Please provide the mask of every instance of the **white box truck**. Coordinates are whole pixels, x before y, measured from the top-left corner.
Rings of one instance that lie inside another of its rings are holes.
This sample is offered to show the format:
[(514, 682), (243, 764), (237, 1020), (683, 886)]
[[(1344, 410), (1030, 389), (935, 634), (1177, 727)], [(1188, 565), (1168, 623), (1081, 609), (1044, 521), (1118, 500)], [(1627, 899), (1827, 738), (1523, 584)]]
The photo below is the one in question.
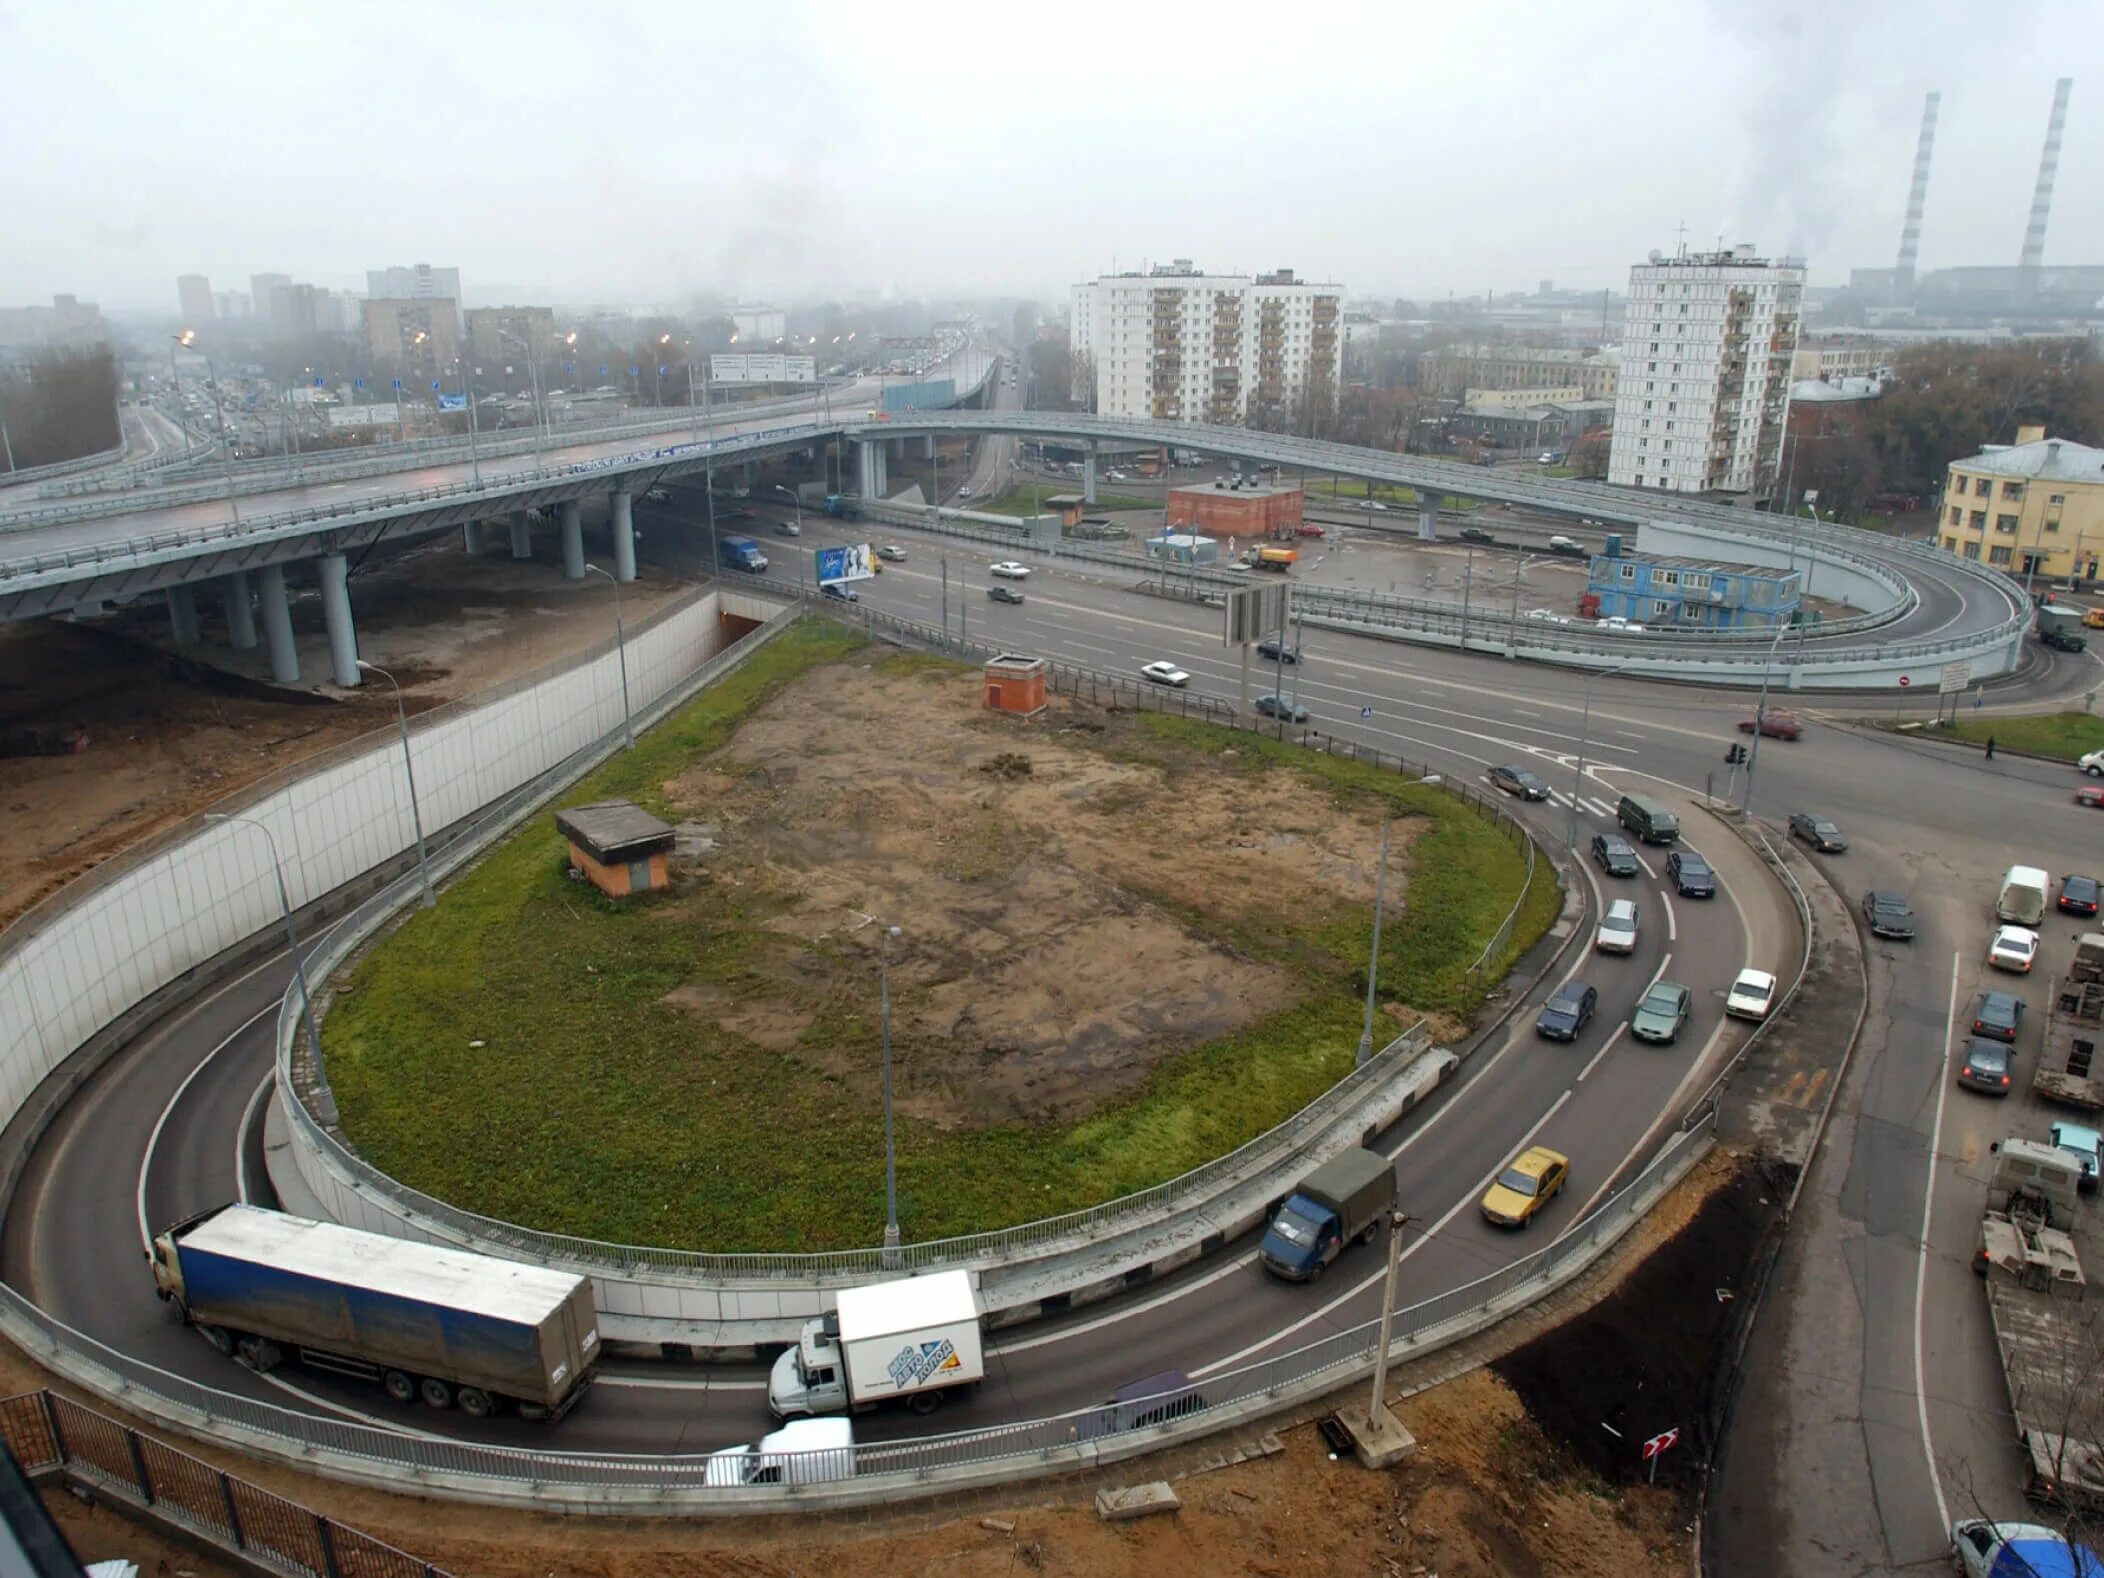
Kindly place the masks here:
[(768, 1383), (769, 1408), (778, 1419), (864, 1410), (897, 1400), (921, 1415), (935, 1411), (956, 1388), (975, 1386), (985, 1374), (980, 1313), (970, 1273), (956, 1270), (840, 1290), (836, 1310), (806, 1324), (796, 1345), (776, 1358)]

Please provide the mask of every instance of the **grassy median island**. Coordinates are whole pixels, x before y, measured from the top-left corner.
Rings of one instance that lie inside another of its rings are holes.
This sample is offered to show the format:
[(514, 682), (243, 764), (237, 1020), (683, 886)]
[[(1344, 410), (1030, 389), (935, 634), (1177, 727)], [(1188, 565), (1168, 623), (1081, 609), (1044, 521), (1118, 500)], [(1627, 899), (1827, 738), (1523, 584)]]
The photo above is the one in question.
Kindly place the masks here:
[[(799, 634), (776, 641), (566, 798), (630, 797), (684, 830), (672, 889), (618, 905), (568, 877), (563, 842), (543, 812), (342, 976), (322, 1037), (346, 1132), (372, 1163), (424, 1191), (516, 1223), (613, 1241), (730, 1250), (807, 1250), (875, 1244), (883, 1217), (878, 990), (880, 938), (898, 925), (889, 949), (901, 1229), (910, 1240), (976, 1231), (1088, 1205), (1183, 1172), (1270, 1127), (1350, 1069), (1357, 1041), (1381, 814), (1394, 811), (1379, 1039), (1427, 1012), (1449, 1027), (1474, 1006), (1466, 970), (1520, 892), (1525, 857), (1491, 823), (1439, 791), (1263, 739), (1160, 716), (1063, 703), (1031, 723), (983, 712), (976, 673), (940, 660)], [(1531, 888), (1513, 954), (1547, 929), (1560, 901), (1546, 861)]]
[(2104, 719), (2085, 712), (2001, 716), (1981, 715), (1961, 710), (1959, 716), (1939, 731), (1941, 735), (1983, 745), (1991, 736), (2001, 748), (2073, 763), (2090, 751), (2104, 748)]

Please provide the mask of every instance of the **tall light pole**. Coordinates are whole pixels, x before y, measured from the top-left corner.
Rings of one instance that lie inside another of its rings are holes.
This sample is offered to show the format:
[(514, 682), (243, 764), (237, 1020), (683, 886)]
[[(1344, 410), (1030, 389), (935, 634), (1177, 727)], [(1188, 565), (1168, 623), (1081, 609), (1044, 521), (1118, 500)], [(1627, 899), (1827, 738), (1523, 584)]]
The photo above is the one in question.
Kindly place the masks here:
[(322, 1058), (305, 969), (281, 862), (274, 836), (266, 825), (252, 818), (229, 813), (207, 812), (203, 818), (208, 822), (225, 822), (242, 823), (262, 833), (270, 848), (281, 911), (295, 972), (310, 1052), (318, 1075), (322, 1067)]
[(1389, 847), (1390, 817), (1384, 816), (1381, 850), (1377, 881), (1376, 902), (1368, 969), (1362, 1035), (1355, 1058), (1355, 1066), (1365, 1064), (1372, 1056), (1372, 1024), (1377, 986), (1380, 935), (1385, 887), (1385, 872)]
[(435, 898), (428, 865), (426, 842), (413, 768), (413, 758), (406, 720), (406, 708), (402, 690), (396, 677), (386, 669), (361, 659), (355, 662), (359, 669), (379, 675), (387, 680), (393, 688), (397, 699), (398, 722), (414, 828), (421, 889), (420, 905), (424, 908), (435, 907)]
[(1577, 801), (1582, 788), (1589, 737), (1590, 703), (1593, 685), (1599, 678), (1624, 672), (1632, 666), (1630, 661), (1593, 673), (1588, 677), (1585, 688), (1580, 745), (1576, 760), (1571, 805), (1568, 809), (1566, 850), (1575, 848)]
[(534, 410), (534, 447), (537, 473), (542, 467), (542, 407), (537, 367), (537, 348), (529, 341), (500, 327), (497, 332), (501, 341), (507, 341), (519, 347), (526, 356), (529, 374), (529, 386), (533, 396)]
[(635, 742), (632, 720), (628, 675), (625, 657), (625, 630), (623, 623), (618, 579), (598, 565), (587, 562), (585, 568), (587, 572), (601, 576), (613, 587), (617, 635), (617, 649), (624, 716), (624, 739), (626, 748), (633, 749)]
[(1748, 758), (1748, 779), (1741, 805), (1741, 815), (1750, 817), (1751, 798), (1759, 749), (1764, 730), (1766, 702), (1774, 660), (1781, 641), (1788, 627), (1779, 620), (1777, 630), (1764, 663), (1762, 682), (1754, 718), (1753, 742)]
[[(182, 409), (179, 375), (175, 355), (176, 346), (188, 346), (195, 332), (186, 330), (181, 335), (173, 336), (169, 354), (171, 369), (172, 397), (175, 403), (176, 419), (184, 433), (186, 458), (192, 453), (192, 440), (188, 419)], [(10, 446), (8, 470), (14, 470)]]
[(1522, 586), (1522, 577), (1527, 556), (1524, 550), (1516, 550), (1517, 554), (1513, 592), (1513, 599), (1508, 626), (1508, 650), (1516, 646), (1516, 632)]
[(472, 479), (474, 487), (480, 488), (482, 482), (479, 467), (478, 419), (469, 358), (463, 355), (456, 358), (456, 364), (461, 373), (469, 420)]
[(801, 495), (785, 485), (777, 484), (776, 491), (783, 493), (791, 498), (795, 508), (795, 517), (798, 537), (801, 536), (802, 519), (801, 512)]
[[(223, 394), (216, 378), (216, 368), (209, 353), (203, 353), (206, 359), (209, 386), (213, 394), (223, 470), (233, 522), (238, 527), (240, 520), (232, 464), (232, 445), (224, 414)], [(175, 348), (195, 349), (195, 331), (187, 330), (173, 338)], [(170, 359), (173, 366), (173, 346)]]
[(899, 926), (886, 927), (880, 938), (880, 996), (882, 1059), (882, 1089), (885, 1165), (886, 1220), (883, 1239), (883, 1249), (887, 1260), (895, 1259), (900, 1242), (897, 1211), (892, 1086), (892, 1067), (888, 983), (888, 951), (890, 941), (901, 935)]

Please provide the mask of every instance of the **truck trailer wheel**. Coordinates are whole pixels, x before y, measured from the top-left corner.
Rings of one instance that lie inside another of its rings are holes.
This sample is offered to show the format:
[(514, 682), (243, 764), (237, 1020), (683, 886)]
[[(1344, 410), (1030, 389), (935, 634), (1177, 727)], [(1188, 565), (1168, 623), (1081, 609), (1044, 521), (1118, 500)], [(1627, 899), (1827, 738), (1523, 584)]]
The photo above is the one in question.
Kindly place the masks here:
[(931, 1414), (942, 1407), (944, 1400), (944, 1394), (940, 1390), (916, 1393), (908, 1399), (909, 1409), (917, 1415), (924, 1416)]
[(455, 1400), (453, 1390), (445, 1381), (427, 1377), (420, 1382), (420, 1393), (424, 1402), (431, 1408), (441, 1410), (450, 1408)]
[(382, 1382), (384, 1390), (391, 1399), (399, 1403), (406, 1403), (415, 1399), (418, 1394), (417, 1383), (405, 1372), (391, 1369), (385, 1372)]
[(458, 1389), (457, 1397), (458, 1405), (465, 1414), (476, 1419), (486, 1419), (496, 1412), (496, 1404), (489, 1394), (478, 1388), (470, 1386), (464, 1386)]

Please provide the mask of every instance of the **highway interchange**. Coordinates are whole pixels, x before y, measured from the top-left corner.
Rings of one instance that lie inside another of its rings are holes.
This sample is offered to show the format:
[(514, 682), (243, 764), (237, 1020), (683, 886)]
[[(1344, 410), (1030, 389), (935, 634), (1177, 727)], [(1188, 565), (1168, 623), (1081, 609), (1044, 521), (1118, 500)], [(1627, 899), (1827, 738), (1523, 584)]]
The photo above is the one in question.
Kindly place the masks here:
[[(1852, 848), (1826, 862), (1846, 901), (1875, 885), (1907, 893), (1921, 928), (1915, 943), (1874, 945), (1874, 1002), (1805, 1230), (1846, 1239), (1845, 1277), (1814, 1291), (1827, 1373), (1852, 1415), (1779, 1473), (1783, 1513), (1866, 1523), (1893, 1566), (1940, 1554), (1947, 1518), (1969, 1510), (1954, 1481), (1962, 1464), (1995, 1511), (2015, 1512), (2004, 1399), (1969, 1266), (1987, 1141), (2043, 1126), (2038, 1115), (1947, 1090), (1951, 1021), (1978, 987), (1993, 880), (2017, 858), (2060, 872), (2099, 843), (2104, 824), (2070, 802), (2071, 773), (2040, 763), (1980, 759), (1850, 726), (1850, 715), (1886, 705), (1819, 702), (1799, 743), (1768, 742), (1761, 755), (1755, 810), (1770, 822), (1803, 807), (1836, 817)], [(1668, 898), (1655, 874), (1616, 885), (1579, 859), (1588, 891), (1639, 895), (1646, 926), (1632, 958), (1595, 958), (1586, 933), (1453, 1084), (1381, 1143), (1400, 1156), (1403, 1205), (1413, 1214), (1404, 1301), (1473, 1279), (1570, 1226), (1744, 1035), (1720, 1020), (1720, 992), (1743, 962), (1786, 972), (1796, 943), (1783, 899), (1735, 838), (1697, 812), (1686, 817), (1692, 841), (1719, 865), (1724, 895), (1706, 904)], [(238, 1194), (268, 1200), (257, 1121), (284, 970), (275, 959), (212, 991), (126, 1049), (69, 1108), (40, 1148), (0, 1243), (6, 1277), (87, 1334), (209, 1383), (293, 1406), (331, 1407), (428, 1431), (468, 1428), (451, 1416), (393, 1414), (374, 1395), (298, 1374), (300, 1395), (229, 1365), (167, 1320), (137, 1259), (141, 1219), (157, 1225)], [(1371, 1317), (1376, 1257), (1359, 1250), (1311, 1289), (1277, 1284), (1250, 1265), (1246, 1243), (1130, 1298), (997, 1337), (989, 1386), (936, 1424), (955, 1429), (1084, 1406), (1124, 1381), (1173, 1364), (1200, 1379)], [(1315, 729), (1471, 778), (1500, 760), (1535, 767), (1558, 792), (1549, 804), (1515, 808), (1547, 845), (1563, 843), (1585, 677), (1311, 631), (1294, 685)], [(1037, 568), (1019, 608), (987, 600), (986, 555), (949, 548), (951, 614), (968, 601), (971, 635), (1126, 678), (1159, 657), (1190, 670), (1197, 692), (1232, 699), (1240, 669), (1220, 644), (1218, 611), (1143, 595), (1105, 567)], [(1576, 824), (1580, 851), (1619, 791), (1645, 787), (1686, 804), (1725, 779), (1724, 752), (1747, 698), (1612, 680), (1596, 687)], [(686, 1374), (622, 1365), (552, 1443), (569, 1450), (691, 1453), (752, 1437), (766, 1422), (757, 1370)], [(1472, 1209), (1491, 1170), (1536, 1138), (1573, 1155), (1574, 1185), (1530, 1235), (1494, 1234)], [(943, 596), (938, 544), (902, 533), (910, 559), (861, 589), (869, 608), (935, 625)], [(1697, 1012), (1677, 1048), (1638, 1047), (1620, 1026), (1645, 984), (1662, 972), (1695, 988)], [(1602, 1014), (1574, 1047), (1536, 1041), (1531, 1004), (1574, 971), (1602, 989)], [(778, 577), (807, 583), (810, 549), (883, 535), (808, 518), (801, 539), (768, 538)], [(703, 538), (675, 512), (647, 518), (644, 555), (691, 562)], [(2096, 680), (2089, 659), (2049, 671), (2042, 682), (2077, 691)], [(472, 1433), (546, 1446), (546, 1435), (515, 1424)], [(2042, 978), (2064, 957), (2066, 926), (2050, 927)], [(1458, 575), (1459, 545), (1425, 550)], [(877, 1415), (872, 1436), (918, 1428)], [(1927, 1256), (1919, 1253), (1925, 1201), (1933, 1205)], [(2038, 1003), (2024, 1041), (2035, 1051)]]

